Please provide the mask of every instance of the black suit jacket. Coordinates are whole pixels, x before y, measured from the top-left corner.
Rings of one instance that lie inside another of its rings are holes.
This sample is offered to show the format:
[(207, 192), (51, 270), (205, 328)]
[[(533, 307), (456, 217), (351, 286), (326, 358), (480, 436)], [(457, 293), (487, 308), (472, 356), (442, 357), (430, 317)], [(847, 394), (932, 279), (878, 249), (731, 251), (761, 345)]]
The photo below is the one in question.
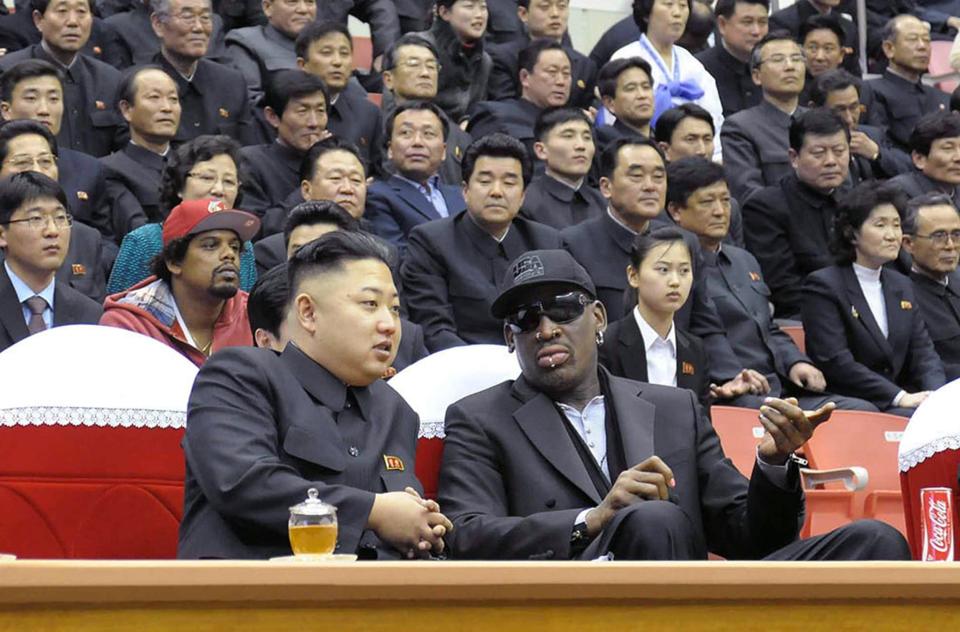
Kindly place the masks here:
[[(809, 18), (820, 14), (810, 1), (804, 0), (798, 0), (793, 4), (770, 15), (769, 24), (769, 30), (784, 29), (790, 32), (795, 38), (799, 38), (800, 28)], [(839, 7), (831, 11), (831, 15), (837, 17), (845, 35), (844, 40), (841, 45), (850, 49), (851, 52), (844, 57), (841, 67), (849, 72), (859, 76), (861, 72), (859, 58), (859, 44), (856, 23), (841, 13), (848, 9)]]
[(913, 172), (914, 168), (911, 158), (907, 153), (893, 145), (885, 131), (880, 128), (869, 125), (858, 125), (856, 129), (864, 133), (880, 147), (880, 154), (876, 160), (870, 160), (866, 157), (851, 152), (851, 157), (849, 179), (851, 184), (855, 186), (864, 180), (892, 178), (900, 174)]
[(885, 129), (895, 145), (909, 153), (909, 138), (916, 124), (924, 115), (946, 109), (949, 103), (949, 95), (934, 87), (925, 85), (921, 82), (913, 83), (893, 74), (887, 68), (882, 76), (864, 83), (860, 100), (866, 108), (865, 123)]
[(610, 144), (622, 138), (645, 138), (644, 135), (629, 127), (622, 120), (618, 119), (611, 125), (603, 125), (595, 127), (596, 151), (597, 156), (601, 155)]
[[(130, 10), (111, 15), (103, 21), (113, 31), (117, 52), (117, 60), (107, 59), (103, 60), (121, 69), (131, 66), (149, 64), (160, 51), (160, 41), (154, 32), (150, 20), (151, 10), (143, 0), (135, 0)], [(206, 57), (222, 63), (227, 61), (224, 42), (225, 32), (223, 19), (218, 13), (214, 13), (211, 36)]]
[(523, 217), (548, 225), (560, 230), (606, 213), (607, 202), (598, 190), (590, 186), (584, 181), (580, 188), (576, 190), (545, 173), (534, 179), (526, 189), (523, 205), (520, 212)]
[(149, 221), (158, 221), (162, 218), (160, 206), (160, 188), (162, 172), (166, 161), (165, 157), (129, 142), (120, 150), (100, 160), (106, 171), (108, 191), (114, 202), (113, 224), (115, 234), (120, 237)]
[[(462, 176), (461, 161), (466, 149), (472, 143), (472, 137), (444, 113), (443, 114), (448, 123), (448, 135), (446, 139), (447, 148), (445, 157), (438, 172), (442, 183), (459, 187), (462, 183)], [(382, 112), (381, 118), (385, 125), (391, 114), (397, 108), (396, 100), (391, 92), (385, 90), (382, 96), (381, 108)], [(387, 153), (383, 151), (384, 159), (379, 166), (379, 170), (384, 178), (394, 174), (393, 164), (384, 158)], [(386, 133), (384, 129), (384, 138)]]
[[(493, 66), (488, 84), (488, 99), (494, 101), (519, 97), (521, 92), (519, 81), (519, 54), (531, 41), (529, 36), (517, 39), (501, 44), (493, 44), (486, 48), (493, 61)], [(567, 103), (568, 107), (588, 108), (596, 101), (595, 88), (598, 69), (592, 60), (569, 46), (564, 47), (571, 62), (571, 86), (570, 97)]]
[[(604, 338), (604, 343), (600, 348), (600, 362), (614, 375), (641, 382), (648, 382), (648, 370), (646, 356), (646, 344), (632, 312), (623, 318), (608, 325)], [(695, 336), (676, 329), (677, 354), (677, 367), (676, 371), (677, 387), (691, 390), (703, 406), (708, 405), (709, 389), (709, 367), (702, 341)]]
[[(53, 326), (80, 324), (98, 324), (102, 311), (102, 306), (57, 279), (55, 283), (53, 306)], [(0, 261), (0, 352), (29, 336), (27, 325), (19, 300), (2, 261)]]
[[(426, 196), (406, 181), (396, 176), (392, 176), (385, 180), (379, 180), (370, 185), (367, 192), (367, 201), (364, 218), (369, 224), (372, 232), (395, 245), (402, 253), (406, 246), (408, 235), (415, 226), (442, 218)], [(466, 208), (460, 186), (440, 185), (439, 189), (445, 201), (449, 217), (457, 215)]]
[(108, 243), (113, 244), (113, 254), (117, 250), (116, 245), (122, 237), (117, 235), (113, 219), (113, 201), (107, 188), (105, 171), (98, 160), (87, 154), (65, 148), (58, 151), (58, 180), (68, 199), (69, 210), (75, 219), (97, 229)]
[(470, 109), (467, 131), (475, 139), (497, 132), (504, 133), (513, 137), (523, 142), (532, 160), (536, 155), (533, 148), (535, 142), (534, 133), (534, 127), (537, 118), (542, 110), (535, 104), (525, 99), (519, 98), (513, 98), (500, 101), (483, 101), (476, 104)]
[(299, 172), (304, 155), (298, 151), (279, 142), (242, 147), (241, 153), (246, 163), (247, 175), (241, 186), (243, 209), (262, 217), (268, 208), (280, 204), (297, 189), (300, 183)]
[(609, 27), (596, 43), (589, 55), (598, 68), (602, 68), (619, 49), (626, 45), (637, 41), (640, 37), (641, 33), (631, 14)]
[(369, 25), (373, 42), (373, 53), (375, 57), (384, 53), (388, 47), (400, 37), (400, 31), (396, 7), (391, 0), (326, 0), (317, 4), (316, 21), (336, 21), (346, 27), (349, 14)]
[(748, 63), (742, 62), (729, 53), (722, 43), (721, 38), (717, 35), (717, 43), (712, 47), (698, 53), (696, 57), (716, 81), (725, 119), (740, 111), (759, 105), (762, 99), (762, 91), (760, 87), (753, 83)]
[[(544, 394), (536, 391), (522, 377), (515, 382), (508, 381), (461, 400), (448, 408), (445, 421), (446, 433), (439, 485), (439, 502), (456, 527), (446, 540), (454, 557), (472, 559), (571, 559), (570, 540), (575, 517), (583, 510), (598, 505), (602, 500), (569, 436), (557, 406)], [(689, 517), (703, 558), (709, 550), (730, 558), (760, 558), (797, 538), (804, 497), (798, 485), (787, 492), (776, 487), (756, 468), (749, 483), (724, 456), (720, 441), (691, 393), (680, 389), (640, 383), (607, 375), (606, 398), (615, 411), (628, 468), (656, 454), (672, 469), (677, 485), (671, 492), (676, 503)]]
[(383, 135), (384, 125), (379, 108), (367, 99), (367, 95), (357, 82), (350, 81), (334, 103), (329, 107), (327, 128), (333, 135), (357, 146), (365, 163), (375, 170), (382, 161), (384, 140)]
[(900, 189), (910, 198), (917, 197), (926, 193), (931, 192), (944, 193), (953, 198), (955, 206), (960, 199), (960, 186), (952, 186), (948, 184), (943, 185), (929, 178), (922, 172), (914, 168), (910, 172), (902, 173), (889, 181)]
[[(401, 491), (407, 486), (422, 489), (413, 472), (419, 422), (416, 414), (397, 393), (380, 380), (364, 388), (350, 388), (356, 398), (352, 404), (345, 385), (291, 343), (282, 354), (254, 347), (233, 347), (214, 354), (199, 371), (188, 404), (188, 427), (183, 443), (186, 465), (183, 519), (180, 526), (178, 558), (203, 558), (262, 559), (291, 553), (288, 537), (289, 507), (306, 499), (307, 488), (317, 487), (321, 499), (337, 507), (338, 531), (337, 552), (355, 553), (364, 545), (381, 545), (366, 525), (376, 492)], [(386, 470), (384, 456), (400, 457), (404, 470)]]
[(942, 361), (947, 381), (960, 377), (960, 272), (955, 271), (947, 276), (948, 284), (944, 285), (919, 272), (911, 272), (910, 277), (913, 284), (913, 289), (928, 331), (936, 351)]
[(943, 367), (930, 339), (909, 279), (888, 269), (882, 269), (881, 279), (888, 323), (888, 337), (883, 336), (864, 296), (852, 267), (848, 265), (829, 267), (811, 274), (804, 283), (802, 309), (806, 348), (810, 356), (823, 372), (834, 392), (869, 400), (882, 410), (891, 406), (894, 398), (901, 389), (910, 392), (937, 389), (946, 382)]

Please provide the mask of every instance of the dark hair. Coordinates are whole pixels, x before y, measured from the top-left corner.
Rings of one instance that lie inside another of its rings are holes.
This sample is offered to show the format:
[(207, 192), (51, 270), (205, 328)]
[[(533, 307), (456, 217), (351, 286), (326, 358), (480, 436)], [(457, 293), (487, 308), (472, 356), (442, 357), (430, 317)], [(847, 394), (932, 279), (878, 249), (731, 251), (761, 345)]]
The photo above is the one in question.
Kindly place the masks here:
[(293, 231), (300, 226), (309, 226), (319, 224), (335, 224), (339, 230), (355, 231), (361, 229), (358, 221), (339, 205), (331, 201), (323, 200), (321, 201), (307, 201), (297, 205), (290, 212), (286, 219), (283, 232), (285, 245), (289, 245), (290, 237)]
[(286, 261), (275, 266), (260, 276), (249, 293), (247, 304), (247, 313), (251, 331), (254, 336), (257, 329), (262, 329), (270, 333), (275, 337), (279, 337), (279, 330), (284, 318), (289, 296), (288, 273)]
[(856, 77), (842, 68), (832, 70), (828, 71), (822, 74), (814, 80), (810, 94), (810, 102), (817, 107), (824, 106), (830, 93), (837, 91), (844, 90), (852, 86), (856, 88), (859, 97), (861, 93), (862, 82)]
[(709, 112), (702, 107), (692, 102), (688, 102), (668, 109), (661, 114), (654, 129), (654, 137), (656, 141), (670, 144), (676, 127), (686, 118), (691, 117), (708, 123), (713, 134), (716, 135), (713, 119)]
[(923, 208), (935, 206), (950, 206), (956, 210), (956, 206), (953, 200), (949, 195), (939, 192), (930, 192), (911, 198), (907, 203), (902, 223), (903, 234), (916, 235), (920, 212)]
[(442, 133), (444, 141), (448, 139), (450, 123), (440, 108), (430, 101), (415, 100), (398, 105), (386, 120), (386, 139), (388, 142), (392, 135), (396, 118), (402, 113), (408, 111), (428, 111), (434, 113), (439, 120), (442, 128)]
[(316, 174), (316, 166), (321, 157), (330, 152), (337, 151), (345, 151), (355, 156), (360, 162), (365, 174), (367, 167), (356, 145), (334, 136), (315, 142), (309, 149), (301, 162), (299, 174), (300, 181), (311, 181)]
[[(632, 16), (641, 33), (646, 33), (648, 27), (649, 17), (656, 0), (634, 0), (632, 7)], [(688, 7), (689, 13), (693, 14), (692, 0), (686, 0)]]
[(44, 198), (54, 198), (67, 209), (68, 205), (66, 195), (60, 185), (54, 180), (38, 172), (28, 171), (15, 174), (0, 180), (0, 224), (8, 224), (13, 213), (28, 201)]
[(349, 31), (345, 24), (330, 20), (326, 21), (316, 21), (309, 24), (301, 30), (295, 41), (294, 49), (296, 57), (306, 59), (308, 55), (310, 46), (318, 40), (331, 34), (336, 33), (340, 33), (346, 37), (352, 52), (353, 48), (353, 42)]
[(830, 30), (837, 36), (838, 44), (841, 48), (844, 46), (846, 35), (839, 19), (834, 13), (823, 15), (816, 15), (812, 16), (802, 23), (799, 30), (798, 41), (802, 46), (806, 38), (812, 31), (819, 30)]
[(680, 229), (673, 227), (667, 226), (656, 229), (644, 234), (640, 234), (635, 237), (630, 249), (630, 266), (635, 269), (639, 269), (644, 259), (654, 247), (664, 243), (681, 242), (688, 252), (692, 260), (693, 254)]
[(769, 0), (717, 0), (714, 11), (716, 17), (723, 17), (728, 20), (735, 12), (736, 6), (738, 3), (745, 4), (756, 4), (762, 6), (769, 11)]
[(180, 264), (184, 259), (190, 244), (195, 235), (189, 235), (187, 236), (175, 239), (163, 246), (162, 251), (153, 257), (150, 262), (150, 272), (168, 285), (172, 283), (172, 274), (167, 266), (167, 263)]
[(291, 295), (295, 292), (306, 276), (341, 268), (345, 262), (358, 260), (373, 259), (383, 262), (389, 268), (391, 264), (391, 257), (387, 246), (373, 235), (360, 231), (350, 231), (338, 230), (326, 234), (298, 249), (288, 262), (288, 279)]
[(506, 134), (497, 132), (482, 137), (472, 142), (466, 149), (461, 163), (463, 183), (469, 183), (477, 161), (482, 157), (507, 158), (515, 158), (520, 162), (524, 188), (528, 185), (532, 177), (533, 165), (525, 146), (517, 139)]
[(958, 86), (953, 92), (950, 99), (950, 110), (954, 112), (960, 111), (960, 86)]
[(54, 77), (60, 84), (63, 91), (63, 73), (51, 63), (38, 59), (27, 59), (13, 65), (0, 76), (0, 97), (3, 101), (11, 102), (13, 98), (13, 92), (19, 83), (27, 79), (50, 76)]
[(778, 29), (770, 32), (755, 44), (752, 50), (749, 67), (751, 72), (759, 68), (761, 62), (762, 48), (767, 44), (774, 41), (789, 41), (799, 46), (793, 36), (789, 31), (782, 29)]
[(599, 177), (611, 178), (618, 164), (620, 151), (626, 146), (647, 146), (654, 149), (666, 166), (666, 159), (663, 152), (657, 144), (652, 140), (648, 138), (636, 137), (624, 137), (616, 140), (608, 145), (601, 154), (599, 162)]
[(582, 110), (576, 108), (562, 107), (544, 109), (537, 117), (534, 127), (534, 138), (538, 141), (543, 141), (548, 134), (557, 126), (573, 121), (580, 121), (585, 123), (592, 132), (593, 127), (591, 121)]
[(319, 77), (300, 70), (279, 70), (270, 74), (265, 88), (264, 105), (271, 108), (277, 116), (281, 117), (290, 100), (305, 97), (319, 92), (323, 94), (325, 102), (329, 107), (330, 101), (328, 89), (324, 83)]
[(724, 168), (718, 164), (699, 156), (689, 156), (670, 162), (667, 166), (667, 187), (666, 204), (674, 203), (685, 208), (691, 195), (697, 190), (725, 180)]
[(644, 59), (640, 57), (631, 57), (612, 60), (606, 63), (600, 70), (597, 77), (597, 85), (601, 97), (615, 98), (617, 85), (620, 75), (627, 70), (633, 68), (637, 68), (645, 72), (652, 85), (653, 82), (651, 65)]
[[(115, 95), (115, 106), (119, 112), (119, 105), (121, 101), (126, 101), (130, 106), (134, 105), (136, 93), (136, 84), (138, 75), (145, 71), (154, 70), (163, 72), (169, 76), (169, 73), (160, 66), (156, 64), (148, 64), (144, 65), (132, 66), (122, 72), (118, 83)], [(175, 85), (176, 80), (172, 77), (171, 78)]]
[[(29, 11), (38, 11), (42, 15), (44, 14), (49, 6), (51, 0), (30, 0), (29, 5)], [(92, 16), (94, 12), (94, 0), (88, 0), (88, 6)]]
[(960, 113), (943, 111), (938, 111), (923, 116), (916, 124), (910, 136), (908, 144), (911, 151), (927, 156), (934, 141), (944, 138), (960, 137)]
[(33, 134), (41, 136), (46, 140), (50, 147), (51, 153), (55, 156), (59, 156), (58, 147), (56, 139), (46, 126), (39, 122), (29, 119), (20, 119), (5, 122), (0, 125), (0, 164), (4, 161), (8, 155), (10, 141), (22, 135)]
[(791, 121), (789, 131), (789, 142), (792, 149), (799, 153), (807, 135), (828, 136), (843, 131), (848, 143), (850, 139), (850, 131), (844, 124), (841, 118), (829, 108), (822, 107), (810, 109), (794, 116)]
[(382, 62), (382, 71), (392, 70), (396, 67), (399, 49), (406, 46), (416, 46), (428, 49), (433, 55), (435, 59), (439, 60), (439, 53), (436, 47), (428, 40), (414, 33), (406, 33), (389, 46), (384, 54)]
[(902, 222), (905, 214), (907, 198), (897, 185), (888, 182), (864, 181), (838, 198), (837, 211), (834, 222), (835, 229), (831, 246), (838, 264), (846, 265), (856, 261), (856, 252), (853, 242), (858, 231), (874, 209), (881, 205), (890, 204), (894, 206)]
[[(148, 222), (158, 222), (168, 215), (171, 209), (182, 201), (180, 195), (185, 186), (188, 175), (196, 163), (210, 160), (218, 155), (228, 155), (237, 166), (239, 181), (244, 181), (244, 163), (238, 142), (226, 135), (202, 135), (180, 146), (169, 154), (161, 176), (159, 208), (162, 217), (148, 217)], [(239, 207), (241, 196), (239, 192), (234, 206)]]
[(534, 40), (520, 51), (518, 58), (518, 70), (525, 70), (529, 73), (532, 73), (542, 53), (552, 50), (557, 50), (561, 52), (569, 58), (569, 55), (560, 43), (550, 39), (544, 38)]

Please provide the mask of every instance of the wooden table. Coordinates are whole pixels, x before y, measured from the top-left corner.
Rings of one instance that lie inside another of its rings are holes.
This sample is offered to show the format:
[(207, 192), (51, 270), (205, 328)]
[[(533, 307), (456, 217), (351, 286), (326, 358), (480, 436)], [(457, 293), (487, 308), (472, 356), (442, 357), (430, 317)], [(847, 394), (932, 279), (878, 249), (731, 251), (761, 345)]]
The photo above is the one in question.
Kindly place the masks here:
[(489, 630), (494, 632), (556, 630), (598, 631), (703, 629), (716, 630), (819, 630), (872, 629), (955, 630), (960, 628), (960, 564), (886, 563), (663, 563), (535, 562), (505, 563), (425, 562), (364, 563), (88, 561), (0, 561), (0, 630), (33, 630), (110, 631), (115, 630), (201, 632), (216, 630), (308, 630), (420, 632), (424, 631)]

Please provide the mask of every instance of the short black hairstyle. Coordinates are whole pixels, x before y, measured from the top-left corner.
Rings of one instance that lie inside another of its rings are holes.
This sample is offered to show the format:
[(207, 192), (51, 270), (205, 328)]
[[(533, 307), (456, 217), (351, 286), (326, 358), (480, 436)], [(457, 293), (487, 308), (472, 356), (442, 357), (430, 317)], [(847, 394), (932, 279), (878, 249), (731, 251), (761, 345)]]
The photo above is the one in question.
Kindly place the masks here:
[(645, 72), (652, 86), (653, 82), (651, 65), (641, 57), (632, 57), (612, 60), (606, 63), (600, 70), (597, 76), (597, 86), (601, 97), (615, 98), (618, 81), (621, 74), (631, 68), (637, 68)]
[(382, 62), (382, 71), (393, 70), (396, 66), (400, 48), (407, 46), (416, 46), (425, 48), (431, 52), (435, 59), (439, 61), (439, 52), (432, 42), (415, 33), (406, 33), (389, 46), (384, 54)]
[(64, 77), (62, 72), (51, 63), (38, 59), (27, 59), (17, 63), (4, 72), (0, 78), (0, 97), (3, 101), (11, 102), (15, 88), (21, 82), (27, 79), (50, 76), (55, 78), (60, 84), (62, 91)]
[(836, 35), (839, 46), (843, 49), (845, 41), (845, 32), (839, 18), (834, 13), (823, 15), (816, 15), (812, 16), (802, 23), (799, 30), (798, 41), (802, 46), (808, 34), (816, 30), (830, 30)]
[(20, 119), (5, 122), (0, 125), (0, 164), (4, 161), (8, 155), (9, 151), (9, 144), (13, 139), (23, 135), (32, 134), (38, 135), (44, 138), (50, 147), (51, 153), (55, 156), (59, 155), (57, 141), (55, 137), (46, 126), (39, 122), (29, 119)]
[(532, 73), (542, 53), (553, 50), (557, 50), (564, 53), (569, 61), (570, 56), (560, 43), (550, 39), (544, 38), (534, 40), (521, 50), (518, 57), (518, 70), (526, 70), (528, 73)]
[(856, 88), (859, 97), (861, 93), (862, 82), (858, 78), (842, 68), (831, 70), (822, 74), (814, 80), (810, 93), (810, 102), (817, 107), (824, 106), (830, 93), (835, 91), (844, 90), (852, 86)]
[(344, 151), (353, 155), (358, 159), (366, 175), (367, 167), (356, 145), (334, 136), (329, 137), (318, 141), (311, 146), (301, 162), (299, 174), (300, 181), (311, 181), (316, 174), (316, 166), (321, 157), (330, 152), (337, 151)]
[(387, 119), (386, 124), (386, 139), (387, 143), (391, 139), (396, 119), (401, 113), (409, 111), (428, 111), (434, 113), (441, 123), (443, 141), (448, 140), (450, 124), (449, 121), (440, 108), (432, 102), (420, 100), (414, 100), (397, 106)]
[[(116, 107), (119, 112), (119, 102), (124, 101), (130, 105), (134, 105), (136, 90), (137, 77), (143, 72), (151, 70), (159, 71), (169, 75), (170, 74), (159, 65), (155, 64), (146, 64), (129, 67), (122, 72), (118, 83), (114, 101)], [(175, 80), (172, 76), (171, 79), (176, 86)]]
[(520, 162), (524, 187), (528, 186), (532, 177), (533, 165), (530, 157), (523, 143), (511, 136), (499, 132), (484, 136), (472, 142), (466, 149), (461, 163), (463, 184), (469, 183), (477, 161), (482, 157), (505, 158), (514, 158)]
[[(632, 16), (641, 33), (646, 33), (648, 27), (649, 17), (656, 0), (634, 0), (632, 7)], [(692, 0), (686, 0), (688, 6), (689, 14), (693, 13)]]
[(761, 65), (762, 59), (762, 48), (767, 44), (774, 41), (789, 41), (799, 46), (794, 37), (789, 31), (782, 29), (771, 31), (757, 42), (752, 49), (749, 67), (751, 72), (757, 69)]
[(339, 33), (345, 36), (350, 46), (352, 52), (353, 48), (353, 42), (349, 31), (346, 25), (336, 21), (316, 21), (309, 24), (301, 30), (296, 39), (294, 47), (296, 57), (306, 59), (311, 45), (318, 40), (331, 34), (335, 33)]
[(824, 136), (831, 135), (843, 130), (848, 144), (850, 140), (850, 131), (839, 116), (829, 108), (821, 107), (807, 110), (792, 117), (789, 130), (789, 140), (790, 148), (799, 153), (806, 137), (810, 134)]
[(960, 113), (949, 111), (938, 111), (926, 115), (917, 122), (910, 136), (908, 144), (910, 150), (924, 156), (928, 155), (934, 141), (939, 139), (946, 138), (960, 137)]
[(675, 203), (682, 207), (686, 206), (691, 195), (697, 190), (714, 184), (720, 181), (726, 181), (724, 169), (721, 165), (699, 156), (689, 156), (670, 162), (667, 166), (667, 179), (668, 185), (666, 199), (666, 204)]
[(0, 224), (7, 225), (13, 213), (26, 203), (39, 198), (54, 198), (68, 210), (68, 204), (66, 195), (59, 183), (40, 173), (31, 171), (27, 171), (9, 176), (0, 180)]
[(279, 329), (285, 317), (286, 307), (289, 300), (289, 285), (287, 263), (283, 262), (272, 268), (259, 277), (249, 293), (247, 304), (247, 313), (251, 331), (254, 336), (258, 329), (263, 329), (279, 339)]
[(937, 191), (933, 191), (911, 198), (907, 203), (905, 212), (902, 223), (903, 234), (916, 235), (920, 212), (923, 208), (935, 206), (949, 206), (957, 210), (957, 208), (952, 198), (947, 194)]
[(841, 265), (847, 265), (856, 261), (856, 250), (853, 242), (856, 240), (856, 234), (874, 209), (882, 205), (890, 204), (896, 209), (902, 223), (907, 205), (907, 195), (895, 184), (869, 180), (863, 182), (839, 197), (834, 223), (835, 229), (831, 245), (836, 262)]
[[(38, 11), (42, 15), (44, 14), (49, 6), (51, 0), (30, 0), (29, 5), (29, 11)], [(88, 7), (93, 15), (94, 12), (94, 0), (88, 0)]]
[(308, 226), (318, 224), (335, 224), (339, 230), (347, 230), (351, 231), (360, 230), (360, 222), (339, 205), (331, 201), (323, 200), (321, 201), (307, 201), (297, 205), (290, 212), (285, 221), (283, 233), (285, 246), (289, 245), (290, 237), (293, 231), (300, 226)]
[(325, 102), (329, 108), (330, 102), (329, 92), (323, 81), (317, 76), (301, 70), (280, 70), (271, 74), (266, 82), (265, 92), (263, 101), (264, 105), (271, 108), (277, 116), (281, 117), (290, 100), (305, 97), (319, 92), (323, 94)]
[(950, 110), (954, 112), (960, 111), (960, 86), (958, 86), (953, 92), (950, 99)]
[(747, 4), (755, 4), (763, 6), (769, 13), (769, 0), (717, 0), (714, 10), (714, 14), (717, 18), (722, 17), (728, 19), (734, 14), (738, 3)]
[[(197, 163), (207, 161), (219, 155), (228, 155), (237, 167), (239, 181), (242, 183), (245, 178), (245, 162), (242, 157), (239, 143), (231, 137), (224, 135), (201, 135), (185, 143), (169, 153), (161, 176), (159, 205), (160, 217), (147, 217), (150, 223), (159, 222), (168, 215), (170, 211), (182, 201), (180, 195), (184, 188), (189, 173)], [(238, 192), (234, 206), (239, 208), (242, 194)]]
[(656, 151), (665, 165), (667, 162), (664, 154), (660, 147), (652, 140), (648, 138), (636, 137), (625, 137), (608, 144), (600, 156), (599, 165), (599, 177), (611, 178), (618, 164), (620, 152), (626, 146), (645, 146), (650, 147)]
[(293, 296), (305, 278), (311, 275), (341, 268), (348, 261), (371, 259), (381, 261), (389, 268), (391, 264), (391, 256), (388, 247), (376, 237), (361, 231), (350, 231), (338, 230), (326, 234), (297, 250), (288, 262), (288, 282), (291, 296)]
[(712, 116), (707, 110), (695, 103), (687, 102), (673, 107), (663, 112), (657, 120), (654, 130), (654, 137), (656, 141), (670, 144), (676, 127), (686, 118), (690, 117), (698, 119), (709, 124), (714, 137), (716, 132)]
[(637, 235), (634, 239), (630, 249), (630, 266), (635, 269), (639, 269), (644, 259), (654, 247), (664, 243), (680, 242), (690, 255), (692, 262), (693, 254), (680, 229), (672, 226), (666, 226), (652, 230), (647, 233)]
[(593, 126), (590, 120), (584, 112), (577, 108), (559, 107), (543, 109), (537, 118), (534, 127), (534, 138), (538, 141), (543, 141), (552, 129), (560, 125), (573, 121), (580, 121), (586, 124), (592, 133)]

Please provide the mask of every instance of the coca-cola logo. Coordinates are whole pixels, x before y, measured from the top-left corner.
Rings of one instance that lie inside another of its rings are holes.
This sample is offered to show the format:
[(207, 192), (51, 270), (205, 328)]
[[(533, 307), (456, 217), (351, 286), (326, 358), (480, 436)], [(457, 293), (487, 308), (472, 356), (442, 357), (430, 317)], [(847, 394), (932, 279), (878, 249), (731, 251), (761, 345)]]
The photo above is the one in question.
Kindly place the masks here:
[(950, 525), (949, 506), (947, 502), (943, 500), (935, 500), (929, 504), (927, 516), (931, 527), (929, 542), (930, 546), (936, 551), (940, 553), (946, 553), (949, 548), (951, 536), (948, 530)]

